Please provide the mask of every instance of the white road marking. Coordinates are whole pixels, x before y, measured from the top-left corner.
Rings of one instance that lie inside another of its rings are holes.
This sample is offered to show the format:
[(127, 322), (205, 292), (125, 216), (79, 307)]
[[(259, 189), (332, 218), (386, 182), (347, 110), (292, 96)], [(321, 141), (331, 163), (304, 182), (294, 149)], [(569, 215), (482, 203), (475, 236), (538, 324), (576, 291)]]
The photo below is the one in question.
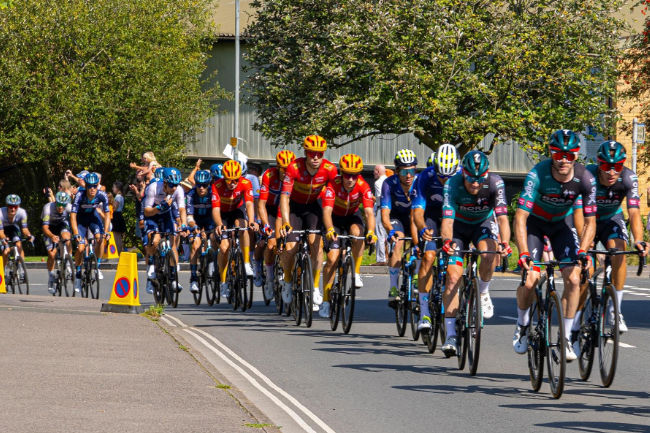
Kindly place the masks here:
[(171, 320), (175, 322), (176, 323), (172, 326), (177, 326), (182, 328), (187, 326), (183, 323), (183, 322), (171, 315), (167, 314), (166, 314), (162, 317), (166, 317), (169, 320)]
[(218, 340), (209, 334), (201, 330), (193, 328), (189, 328), (184, 330), (191, 335), (232, 367), (255, 387), (282, 409), (306, 431), (312, 433), (317, 433), (293, 410), (280, 400), (243, 369), (224, 354), (199, 335), (196, 333), (201, 333), (211, 340), (236, 360), (251, 370), (256, 375), (286, 398), (298, 408), (306, 414), (328, 433), (336, 433), (331, 428), (310, 411), (303, 406), (296, 400), (272, 382), (254, 367), (238, 356)]
[(619, 342), (619, 347), (628, 348), (636, 348), (636, 346), (631, 345), (621, 342)]
[(501, 315), (497, 317), (509, 320), (515, 320), (515, 321), (519, 319), (517, 317), (507, 316), (503, 316)]
[(170, 320), (169, 320), (168, 316), (167, 316), (164, 315), (159, 318), (168, 325), (171, 326), (176, 327), (176, 325)]

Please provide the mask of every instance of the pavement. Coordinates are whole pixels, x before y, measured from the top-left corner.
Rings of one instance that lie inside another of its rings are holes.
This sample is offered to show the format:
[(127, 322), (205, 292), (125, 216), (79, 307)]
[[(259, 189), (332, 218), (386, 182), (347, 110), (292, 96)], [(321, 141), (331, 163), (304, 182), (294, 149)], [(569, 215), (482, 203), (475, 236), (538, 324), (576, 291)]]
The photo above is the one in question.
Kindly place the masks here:
[(0, 399), (2, 406), (0, 413), (0, 431), (5, 432), (143, 432), (160, 432), (162, 427), (167, 432), (279, 432), (271, 422), (198, 353), (189, 350), (185, 341), (171, 335), (162, 323), (140, 315), (99, 313), (102, 301), (66, 297), (3, 295), (0, 299), (0, 322), (4, 331), (0, 344)]

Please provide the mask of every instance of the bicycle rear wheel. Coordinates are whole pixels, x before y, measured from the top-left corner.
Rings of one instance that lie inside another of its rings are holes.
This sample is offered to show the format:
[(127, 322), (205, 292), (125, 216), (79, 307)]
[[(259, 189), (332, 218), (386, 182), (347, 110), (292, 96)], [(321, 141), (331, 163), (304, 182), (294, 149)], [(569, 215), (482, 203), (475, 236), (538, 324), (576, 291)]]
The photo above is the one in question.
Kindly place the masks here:
[(167, 290), (166, 293), (168, 305), (170, 305), (174, 308), (176, 308), (178, 304), (179, 291), (178, 288), (178, 280), (177, 263), (175, 258), (172, 252), (169, 252), (166, 256), (166, 263), (167, 279), (168, 283), (166, 286)]
[(470, 375), (476, 375), (479, 362), (480, 349), (482, 325), (482, 310), (480, 294), (478, 288), (478, 279), (476, 277), (472, 278), (468, 302), (467, 317), (468, 326), (466, 343), (468, 347), (468, 358)]
[[(544, 367), (545, 345), (544, 337), (541, 331), (542, 310), (541, 305), (541, 299), (537, 290), (534, 301), (530, 308), (530, 322), (527, 331), (528, 349), (527, 353), (529, 373), (532, 388), (535, 393), (540, 389), (543, 381)], [(543, 287), (545, 276), (543, 276), (539, 283), (539, 287)]]
[(345, 260), (344, 269), (344, 273), (343, 284), (341, 286), (341, 298), (339, 303), (342, 317), (342, 328), (344, 333), (348, 334), (352, 325), (355, 307), (356, 289), (354, 283), (355, 279), (354, 268), (352, 259), (349, 255)]
[[(599, 313), (600, 318), (599, 341), (598, 345), (600, 373), (603, 386), (608, 387), (612, 384), (615, 374), (618, 356), (619, 338), (619, 309), (616, 300), (616, 294), (613, 287), (610, 285), (605, 288), (600, 306)], [(611, 313), (613, 311), (613, 318)]]
[(313, 278), (311, 262), (309, 255), (305, 254), (302, 259), (303, 272), (302, 275), (302, 292), (301, 297), (304, 310), (306, 327), (311, 327), (313, 318)]
[(331, 289), (329, 294), (330, 302), (330, 312), (329, 317), (331, 330), (334, 331), (337, 329), (340, 317), (341, 301), (341, 293), (346, 283), (342, 280), (348, 276), (344, 274), (342, 263), (336, 270), (338, 274), (338, 278), (337, 280)]
[(556, 292), (549, 293), (547, 309), (547, 333), (546, 337), (548, 342), (546, 349), (547, 364), (548, 370), (548, 377), (553, 397), (557, 399), (562, 395), (564, 384), (566, 364), (566, 350), (565, 346), (566, 342), (564, 331), (563, 320), (561, 311), (562, 305)]
[(458, 365), (458, 369), (463, 370), (466, 364), (468, 349), (468, 329), (467, 325), (468, 305), (468, 297), (465, 277), (463, 276), (458, 289), (459, 303), (459, 307), (456, 321), (457, 341), (458, 353), (457, 351)]
[(589, 379), (593, 365), (595, 349), (597, 342), (597, 337), (595, 325), (592, 321), (593, 311), (593, 304), (590, 294), (586, 301), (580, 317), (580, 328), (578, 336), (578, 341), (580, 349), (580, 355), (578, 358), (579, 373), (582, 380), (585, 381)]
[(61, 287), (66, 296), (74, 295), (75, 269), (74, 263), (72, 257), (69, 255), (67, 255), (61, 263), (60, 273)]
[(418, 326), (420, 318), (419, 298), (415, 295), (411, 276), (407, 276), (408, 280), (407, 292), (408, 294), (408, 286), (410, 286), (411, 298), (408, 302), (409, 314), (410, 320), (411, 334), (413, 341), (417, 341), (420, 336), (420, 331), (418, 330)]
[(302, 314), (303, 310), (302, 305), (302, 276), (304, 271), (300, 263), (294, 270), (293, 289), (293, 295), (290, 309), (293, 316), (296, 325), (300, 326), (302, 319)]
[[(198, 292), (192, 292), (193, 298), (196, 305), (200, 305), (202, 297), (203, 292), (206, 291), (207, 279), (206, 277), (207, 273), (207, 268), (205, 256), (201, 255), (199, 259), (198, 267), (199, 271), (197, 276), (198, 280), (197, 282), (198, 286)], [(206, 301), (209, 296), (206, 292)], [(191, 282), (190, 287), (191, 289)]]
[(19, 255), (16, 259), (16, 268), (17, 286), (19, 293), (29, 295), (29, 283), (26, 268), (24, 263), (24, 259)]
[(431, 326), (427, 333), (426, 342), (429, 353), (434, 353), (437, 346), (438, 336), (441, 331), (441, 321), (445, 319), (441, 316), (441, 308), (436, 288), (433, 288), (430, 293), (429, 307), (431, 318)]

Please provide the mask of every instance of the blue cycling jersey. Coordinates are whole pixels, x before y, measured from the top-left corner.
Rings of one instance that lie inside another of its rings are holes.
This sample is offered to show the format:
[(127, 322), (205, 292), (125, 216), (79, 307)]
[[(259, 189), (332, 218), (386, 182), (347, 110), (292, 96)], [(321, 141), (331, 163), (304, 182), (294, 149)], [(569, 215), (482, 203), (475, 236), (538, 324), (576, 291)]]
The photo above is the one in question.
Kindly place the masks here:
[(434, 166), (432, 166), (421, 172), (418, 176), (411, 193), (413, 209), (425, 209), (426, 214), (431, 216), (439, 220), (442, 214), (443, 196), (443, 185), (438, 176)]
[(212, 218), (212, 209), (211, 194), (207, 193), (202, 197), (197, 193), (196, 187), (190, 191), (186, 197), (186, 201), (187, 215), (192, 216), (196, 219), (201, 219)]
[(98, 190), (94, 198), (90, 199), (87, 195), (85, 189), (81, 189), (77, 193), (72, 203), (71, 213), (76, 213), (78, 218), (90, 218), (96, 214), (96, 209), (100, 209), (105, 213), (110, 212), (109, 207), (108, 198), (105, 192)]
[(382, 185), (381, 202), (381, 209), (389, 209), (391, 216), (401, 216), (410, 214), (411, 206), (411, 198), (410, 194), (418, 178), (415, 178), (409, 189), (408, 193), (405, 193), (399, 180), (399, 176), (396, 174), (387, 178)]

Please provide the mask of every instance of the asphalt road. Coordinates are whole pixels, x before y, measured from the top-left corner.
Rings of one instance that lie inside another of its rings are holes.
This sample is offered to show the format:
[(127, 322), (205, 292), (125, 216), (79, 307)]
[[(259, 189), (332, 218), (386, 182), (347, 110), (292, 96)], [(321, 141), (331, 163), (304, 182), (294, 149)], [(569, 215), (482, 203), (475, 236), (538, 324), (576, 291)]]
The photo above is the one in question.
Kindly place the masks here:
[[(308, 423), (312, 431), (363, 432), (462, 432), (471, 431), (540, 432), (563, 431), (597, 432), (612, 431), (639, 432), (650, 431), (650, 398), (647, 374), (650, 356), (650, 281), (646, 278), (628, 278), (628, 285), (635, 287), (625, 294), (623, 312), (630, 331), (623, 335), (616, 378), (611, 388), (601, 388), (596, 364), (590, 380), (585, 383), (579, 379), (577, 362), (568, 365), (565, 392), (560, 400), (553, 400), (546, 381), (538, 394), (530, 390), (526, 357), (517, 355), (512, 350), (511, 341), (516, 313), (514, 295), (517, 276), (495, 278), (491, 288), (496, 316), (487, 322), (483, 335), (478, 375), (472, 378), (466, 371), (458, 371), (456, 359), (445, 359), (438, 349), (432, 356), (421, 343), (411, 341), (409, 328), (405, 337), (397, 337), (393, 312), (386, 305), (387, 276), (364, 276), (365, 286), (358, 295), (355, 321), (349, 335), (330, 331), (328, 320), (315, 319), (312, 328), (296, 327), (291, 319), (276, 315), (273, 305), (266, 307), (261, 301), (261, 292), (256, 289), (253, 309), (244, 313), (232, 311), (229, 305), (195, 306), (188, 290), (189, 273), (183, 272), (180, 277), (186, 288), (181, 295), (179, 308), (166, 310), (180, 329), (187, 327), (205, 332), (230, 351), (227, 356), (205, 356), (223, 364), (225, 375), (231, 375), (233, 384), (243, 384), (245, 375), (234, 364), (242, 365), (245, 373), (260, 372), (258, 384), (270, 391), (260, 393), (260, 387), (241, 385), (252, 401), (287, 431), (297, 431), (308, 428), (292, 426), (291, 419), (276, 400), (291, 408)], [(46, 294), (44, 270), (30, 270), (33, 293)], [(107, 300), (114, 273), (106, 270), (101, 297)], [(151, 296), (142, 291), (141, 303), (152, 303)], [(198, 343), (194, 336), (185, 336), (190, 343)], [(140, 287), (144, 287), (144, 274), (140, 272)], [(308, 409), (301, 412), (293, 401)], [(196, 348), (203, 354), (210, 353), (204, 348)]]

